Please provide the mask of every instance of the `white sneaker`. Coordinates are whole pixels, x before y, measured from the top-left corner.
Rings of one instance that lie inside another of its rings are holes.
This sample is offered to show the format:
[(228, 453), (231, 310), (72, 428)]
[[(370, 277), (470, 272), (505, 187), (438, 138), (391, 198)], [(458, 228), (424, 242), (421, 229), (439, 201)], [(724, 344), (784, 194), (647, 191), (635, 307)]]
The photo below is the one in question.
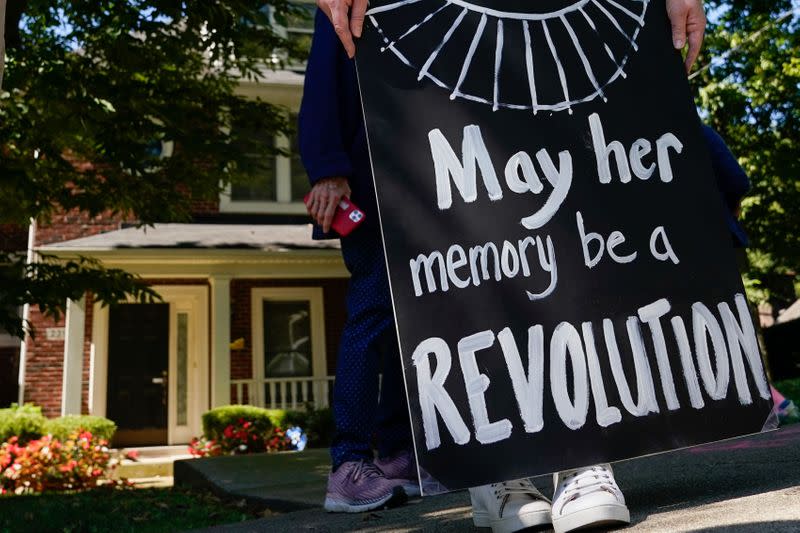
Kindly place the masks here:
[(551, 508), (549, 500), (540, 493), (527, 478), (477, 487), (469, 489), (473, 511), (473, 520), (476, 527), (491, 527), (493, 533), (512, 533), (526, 528), (548, 524), (551, 520)]
[(555, 533), (564, 533), (586, 527), (608, 526), (626, 524), (630, 522), (630, 514), (621, 491), (615, 481), (610, 465), (606, 464), (561, 472), (554, 475), (555, 492), (552, 507), (552, 522)]

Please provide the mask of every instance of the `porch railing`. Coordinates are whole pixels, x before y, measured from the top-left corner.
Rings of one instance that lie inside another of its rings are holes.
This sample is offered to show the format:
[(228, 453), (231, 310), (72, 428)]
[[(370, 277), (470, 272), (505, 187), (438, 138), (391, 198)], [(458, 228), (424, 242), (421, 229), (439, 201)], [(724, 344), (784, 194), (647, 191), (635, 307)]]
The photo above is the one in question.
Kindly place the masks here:
[(309, 403), (318, 408), (323, 408), (331, 406), (334, 376), (317, 377), (274, 378), (231, 380), (231, 403), (254, 405), (271, 409), (300, 409)]

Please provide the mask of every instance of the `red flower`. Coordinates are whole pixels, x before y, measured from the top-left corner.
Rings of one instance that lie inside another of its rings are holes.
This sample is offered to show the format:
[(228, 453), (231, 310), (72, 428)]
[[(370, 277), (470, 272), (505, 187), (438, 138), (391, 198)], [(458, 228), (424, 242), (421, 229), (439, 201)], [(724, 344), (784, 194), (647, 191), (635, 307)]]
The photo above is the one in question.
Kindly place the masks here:
[(115, 466), (111, 462), (111, 454), (103, 451), (104, 441), (97, 440), (88, 432), (83, 432), (62, 443), (48, 436), (28, 442), (25, 446), (20, 446), (17, 439), (12, 439), (4, 445), (0, 445), (0, 465), (5, 465), (0, 483), (1, 493), (34, 493), (46, 491), (71, 490), (80, 490), (96, 487), (98, 478), (102, 477), (106, 470)]
[(133, 461), (137, 461), (139, 456), (139, 452), (135, 450), (130, 450), (126, 452), (125, 457), (130, 460)]

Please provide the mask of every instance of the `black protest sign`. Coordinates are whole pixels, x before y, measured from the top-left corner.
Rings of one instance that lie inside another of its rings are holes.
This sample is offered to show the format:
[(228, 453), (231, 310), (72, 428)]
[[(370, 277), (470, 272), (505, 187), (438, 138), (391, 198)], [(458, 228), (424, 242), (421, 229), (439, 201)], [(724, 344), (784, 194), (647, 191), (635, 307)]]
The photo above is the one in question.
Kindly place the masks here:
[(431, 493), (653, 453), (761, 431), (771, 410), (770, 394), (710, 161), (679, 54), (673, 49), (664, 0), (473, 0), (373, 0), (359, 47), (357, 63), (417, 454)]

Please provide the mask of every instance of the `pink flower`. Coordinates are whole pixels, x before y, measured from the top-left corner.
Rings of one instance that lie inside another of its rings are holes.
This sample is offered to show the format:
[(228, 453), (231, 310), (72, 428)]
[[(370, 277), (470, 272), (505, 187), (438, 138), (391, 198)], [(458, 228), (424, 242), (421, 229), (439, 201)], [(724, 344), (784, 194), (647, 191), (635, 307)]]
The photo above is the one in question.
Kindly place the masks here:
[(70, 460), (66, 463), (68, 464), (63, 465), (59, 468), (61, 472), (69, 472), (73, 471), (78, 464), (76, 460)]

